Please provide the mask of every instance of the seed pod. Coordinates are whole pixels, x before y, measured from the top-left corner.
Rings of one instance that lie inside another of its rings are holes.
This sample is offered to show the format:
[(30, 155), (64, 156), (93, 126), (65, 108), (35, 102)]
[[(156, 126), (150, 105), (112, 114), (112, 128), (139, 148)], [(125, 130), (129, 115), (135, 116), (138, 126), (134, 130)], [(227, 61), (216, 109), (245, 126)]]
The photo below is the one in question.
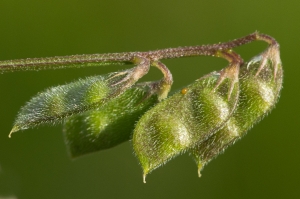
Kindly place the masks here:
[(149, 87), (144, 84), (140, 84), (127, 90), (122, 94), (116, 98), (108, 102), (105, 106), (101, 107), (96, 110), (89, 111), (69, 117), (70, 118), (65, 119), (64, 126), (64, 131), (66, 144), (69, 150), (70, 155), (74, 158), (80, 156), (90, 153), (105, 149), (110, 148), (130, 139), (136, 122), (144, 112), (154, 106), (158, 101), (158, 96), (156, 95), (147, 96), (149, 93)]
[(263, 56), (258, 56), (251, 60), (247, 66), (245, 65), (241, 67), (239, 78), (240, 84), (240, 93), (239, 102), (235, 112), (225, 125), (215, 134), (205, 141), (200, 143), (190, 151), (194, 158), (198, 166), (198, 175), (201, 176), (200, 171), (205, 165), (237, 140), (246, 134), (246, 133), (254, 124), (258, 122), (272, 110), (278, 100), (282, 86), (283, 72), (281, 62), (279, 56), (279, 50), (277, 49), (278, 52), (274, 51), (277, 57), (275, 60), (272, 54), (268, 55), (267, 61), (264, 62), (267, 64), (262, 67), (261, 63), (264, 63)]
[(119, 81), (123, 79), (126, 73), (119, 72), (101, 76), (89, 77), (83, 80), (82, 79), (65, 85), (50, 88), (34, 97), (20, 110), (14, 124), (14, 126), (10, 134), (17, 131), (37, 126), (44, 123), (49, 124), (58, 122), (67, 117), (76, 114), (100, 107), (108, 101), (116, 97), (122, 93), (122, 84), (114, 85)]
[(167, 162), (168, 160), (185, 151), (196, 143), (207, 138), (221, 127), (229, 118), (236, 106), (238, 97), (238, 83), (235, 83), (231, 97), (228, 100), (228, 94), (231, 84), (230, 79), (226, 79), (215, 89), (220, 74), (215, 72), (205, 76), (189, 86), (185, 90), (177, 93), (165, 100), (161, 102), (144, 114), (136, 125), (133, 136), (133, 146), (136, 154), (142, 166), (144, 172), (144, 176), (154, 169)]

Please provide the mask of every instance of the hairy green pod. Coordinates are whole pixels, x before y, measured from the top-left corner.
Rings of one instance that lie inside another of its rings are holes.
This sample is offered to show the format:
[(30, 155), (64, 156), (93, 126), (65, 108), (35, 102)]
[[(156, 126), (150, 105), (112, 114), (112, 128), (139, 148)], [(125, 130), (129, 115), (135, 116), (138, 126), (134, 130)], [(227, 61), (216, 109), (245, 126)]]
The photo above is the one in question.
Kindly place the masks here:
[(122, 84), (116, 85), (114, 84), (126, 76), (126, 73), (119, 72), (101, 76), (96, 76), (78, 80), (68, 84), (50, 88), (38, 94), (34, 97), (20, 110), (16, 119), (12, 130), (10, 134), (17, 131), (37, 126), (41, 124), (49, 124), (58, 122), (69, 116), (100, 107), (110, 100), (121, 94)]
[(259, 68), (260, 70), (262, 55), (251, 60), (248, 65), (245, 65), (241, 67), (239, 78), (240, 84), (240, 91), (239, 102), (235, 112), (225, 125), (217, 132), (208, 139), (199, 143), (199, 144), (190, 151), (194, 158), (198, 166), (198, 175), (201, 176), (200, 172), (203, 167), (211, 160), (226, 149), (227, 147), (231, 145), (238, 139), (245, 135), (248, 130), (256, 123), (258, 122), (272, 110), (279, 98), (281, 87), (282, 89), (283, 71), (280, 59), (274, 63), (269, 58), (263, 69), (257, 74)]
[(239, 92), (238, 83), (235, 83), (230, 99), (228, 99), (228, 92), (230, 89), (231, 83), (230, 79), (226, 79), (216, 88), (217, 82), (221, 74), (214, 72), (203, 77), (184, 89), (184, 91), (179, 92), (158, 104), (144, 114), (136, 125), (133, 136), (133, 144), (134, 150), (140, 162), (144, 172), (144, 176), (156, 168), (165, 163), (170, 159), (183, 152), (201, 140), (207, 139), (210, 135), (219, 129), (229, 118), (236, 106)]
[(63, 131), (64, 131), (66, 144), (69, 150), (69, 152), (72, 158), (78, 157), (90, 153), (105, 149), (110, 148), (130, 139), (136, 122), (144, 112), (154, 106), (158, 101), (158, 95), (153, 95), (149, 96), (149, 87), (145, 84), (139, 84), (127, 90), (121, 95), (105, 104), (106, 105), (97, 109), (78, 114), (65, 119)]

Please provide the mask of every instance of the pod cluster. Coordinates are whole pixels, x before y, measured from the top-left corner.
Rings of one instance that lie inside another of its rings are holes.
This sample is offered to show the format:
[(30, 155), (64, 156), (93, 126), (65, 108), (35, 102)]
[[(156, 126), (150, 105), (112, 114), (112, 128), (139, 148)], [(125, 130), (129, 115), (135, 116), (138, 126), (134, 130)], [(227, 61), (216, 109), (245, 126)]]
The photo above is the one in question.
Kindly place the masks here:
[[(198, 167), (198, 175), (201, 176), (200, 171), (206, 164), (244, 135), (254, 124), (258, 122), (272, 110), (278, 100), (282, 84), (283, 73), (281, 63), (279, 62), (274, 63), (271, 58), (260, 56), (254, 58), (247, 64), (241, 65), (239, 76), (239, 80), (236, 84), (230, 100), (226, 98), (229, 87), (229, 83), (224, 81), (217, 89), (213, 91), (215, 83), (218, 79), (217, 73), (212, 73), (201, 78), (194, 83), (160, 103), (145, 113), (141, 118), (134, 129), (133, 140), (133, 147), (143, 169), (144, 175), (144, 182), (147, 174), (156, 168), (164, 164), (172, 158), (184, 152), (189, 152), (197, 163)], [(261, 65), (263, 59), (267, 59), (264, 66)]]
[(147, 174), (180, 154), (189, 153), (195, 161), (198, 167), (198, 176), (205, 165), (244, 135), (254, 124), (258, 122), (272, 110), (278, 100), (282, 86), (283, 72), (279, 54), (279, 48), (271, 48), (239, 67), (238, 81), (233, 81), (229, 77), (222, 81), (220, 79), (222, 72), (213, 72), (204, 76), (175, 94), (161, 101), (160, 82), (148, 82), (122, 87), (122, 79), (126, 76), (126, 72), (111, 73), (107, 75), (91, 77), (64, 85), (48, 89), (34, 97), (20, 110), (11, 133), (43, 124), (52, 124), (63, 120), (63, 129), (67, 147), (72, 157), (78, 157), (93, 152), (113, 147), (125, 141), (132, 139), (133, 149), (143, 169), (144, 181)]

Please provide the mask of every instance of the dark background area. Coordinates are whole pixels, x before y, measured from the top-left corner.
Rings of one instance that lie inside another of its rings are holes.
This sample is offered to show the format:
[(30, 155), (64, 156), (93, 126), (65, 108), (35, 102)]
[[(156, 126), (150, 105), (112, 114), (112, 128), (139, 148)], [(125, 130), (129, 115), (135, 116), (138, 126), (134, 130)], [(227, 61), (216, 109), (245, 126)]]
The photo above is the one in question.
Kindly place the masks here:
[[(164, 166), (156, 170), (147, 177), (147, 184), (142, 184), (142, 171), (134, 155), (130, 141), (117, 147), (80, 158), (73, 161), (68, 157), (60, 125), (54, 127), (48, 126), (16, 133), (11, 139), (7, 137), (19, 108), (34, 95), (48, 87), (66, 83), (87, 76), (121, 70), (125, 66), (106, 66), (93, 68), (9, 73), (0, 75), (0, 198), (6, 197), (27, 199), (80, 198), (242, 198), (298, 198), (300, 194), (300, 176), (299, 93), (299, 37), (300, 33), (299, 18), (300, 2), (295, 0), (287, 1), (240, 1), (236, 0), (220, 1), (157, 1), (118, 1), (88, 0), (84, 1), (68, 0), (0, 0), (0, 60), (65, 55), (133, 51), (145, 51), (171, 47), (207, 44), (227, 41), (247, 35), (257, 30), (275, 37), (281, 45), (281, 54), (284, 70), (284, 86), (280, 100), (275, 110), (251, 130), (245, 137), (208, 165), (204, 170), (200, 179), (197, 176), (197, 169), (192, 159), (187, 155), (177, 157)], [(173, 91), (180, 89), (200, 77), (214, 70), (219, 70), (227, 65), (226, 60), (210, 57), (198, 57), (163, 61), (173, 73), (174, 80)], [(268, 46), (262, 42), (256, 42), (236, 49), (246, 61), (263, 50)], [(153, 80), (162, 78), (160, 72), (152, 67), (150, 73), (142, 80)]]

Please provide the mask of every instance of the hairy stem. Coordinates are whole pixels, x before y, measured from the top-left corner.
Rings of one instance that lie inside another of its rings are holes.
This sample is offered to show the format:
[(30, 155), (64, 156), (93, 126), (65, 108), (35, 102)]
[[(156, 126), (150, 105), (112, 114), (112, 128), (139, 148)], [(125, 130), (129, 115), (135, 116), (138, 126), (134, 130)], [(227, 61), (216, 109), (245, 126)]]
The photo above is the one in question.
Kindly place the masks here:
[(138, 56), (146, 58), (152, 61), (157, 61), (163, 59), (179, 58), (183, 57), (202, 56), (215, 56), (218, 51), (226, 50), (240, 46), (257, 40), (261, 40), (273, 45), (275, 44), (278, 45), (276, 41), (271, 37), (267, 35), (261, 34), (255, 32), (244, 37), (228, 42), (215, 44), (211, 45), (191, 46), (174, 48), (170, 48), (152, 51), (144, 52), (132, 52), (114, 53), (98, 54), (82, 55), (60, 56), (41, 58), (33, 58), (10, 60), (4, 61), (0, 61), (0, 72), (12, 72), (16, 71), (37, 70), (56, 69), (63, 68), (74, 68), (94, 66), (107, 65), (111, 65), (115, 64), (119, 65), (124, 64), (134, 64), (134, 57)]

